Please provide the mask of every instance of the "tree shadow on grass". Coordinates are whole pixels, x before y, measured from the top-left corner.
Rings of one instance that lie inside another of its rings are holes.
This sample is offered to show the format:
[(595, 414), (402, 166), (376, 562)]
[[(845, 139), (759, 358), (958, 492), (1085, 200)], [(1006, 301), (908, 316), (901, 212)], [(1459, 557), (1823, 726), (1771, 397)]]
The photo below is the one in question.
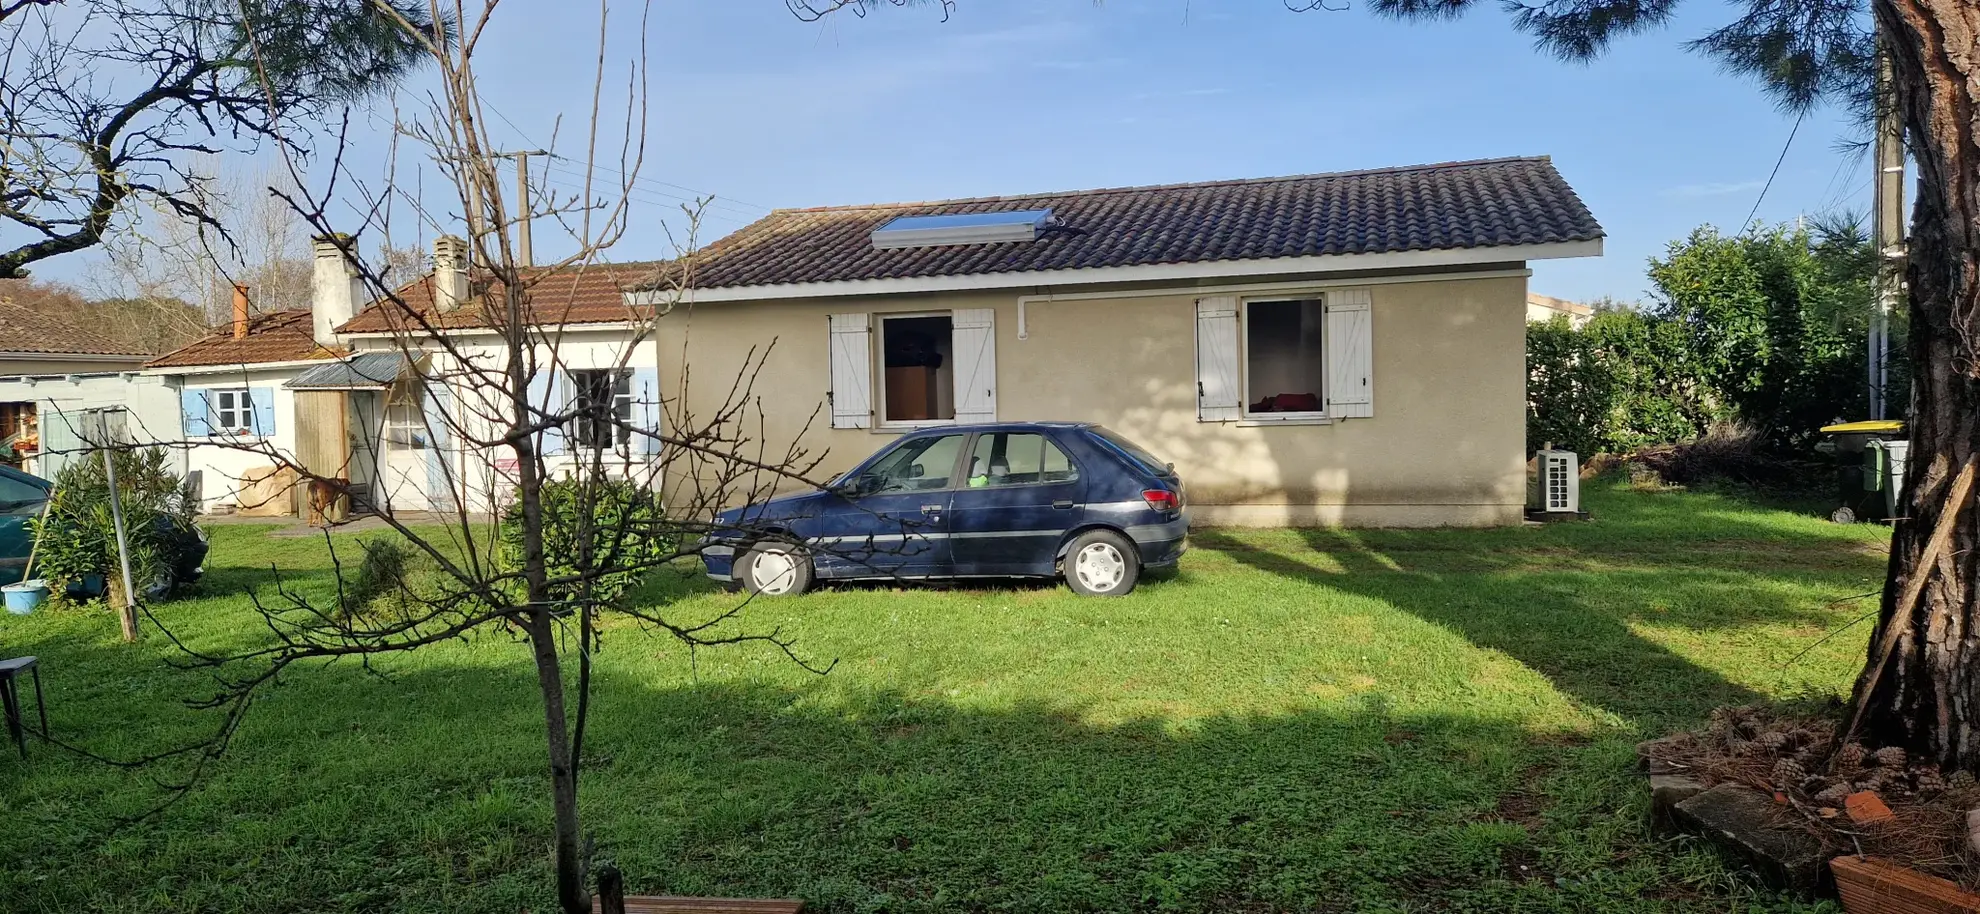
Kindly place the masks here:
[(1730, 509), (1711, 509), (1690, 528), (1671, 515), (1673, 510), (1706, 508), (1710, 503), (1660, 503), (1648, 495), (1639, 502), (1615, 501), (1594, 522), (1546, 528), (1487, 531), (1306, 529), (1258, 535), (1212, 530), (1193, 533), (1192, 544), (1258, 570), (1321, 587), (1375, 599), (1460, 634), (1479, 647), (1500, 651), (1547, 677), (1562, 692), (1638, 725), (1646, 734), (1694, 724), (1715, 706), (1753, 702), (1759, 694), (1639, 634), (1631, 625), (1652, 624), (1714, 633), (1762, 624), (1828, 629), (1837, 621), (1832, 607), (1811, 603), (1805, 590), (1811, 583), (1848, 588), (1881, 575), (1882, 556), (1848, 531), (1800, 540)]
[[(985, 708), (828, 678), (791, 686), (739, 679), (701, 686), (656, 682), (670, 673), (639, 657), (603, 657), (581, 800), (601, 853), (625, 868), (634, 891), (808, 898), (822, 911), (1214, 911), (1415, 909), (1629, 909), (1677, 881), (1658, 860), (1593, 851), (1569, 823), (1626, 789), (1604, 772), (1542, 770), (1544, 753), (1516, 721), (1394, 712), (1378, 701), (1284, 714), (1093, 722), (1077, 707), (1025, 702)], [(298, 672), (269, 694), (209, 783), (153, 819), (113, 834), (110, 820), (156, 798), (141, 779), (69, 758), (44, 754), (27, 770), (0, 765), (0, 791), (14, 829), (37, 839), (0, 844), (0, 895), (9, 910), (192, 911), (550, 911), (540, 707), (521, 651), (437, 654), (396, 663), (388, 681), (343, 666)], [(163, 695), (95, 693), (55, 707), (58, 728), (84, 743), (156, 741), (177, 723), (143, 727), (101, 710), (118, 703), (155, 711)], [(65, 677), (105, 647), (45, 644)]]

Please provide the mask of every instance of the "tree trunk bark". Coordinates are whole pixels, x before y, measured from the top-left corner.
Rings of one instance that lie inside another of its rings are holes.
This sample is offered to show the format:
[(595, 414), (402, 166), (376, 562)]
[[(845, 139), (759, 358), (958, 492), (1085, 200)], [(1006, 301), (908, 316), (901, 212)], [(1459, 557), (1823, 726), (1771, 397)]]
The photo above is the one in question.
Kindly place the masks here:
[[(1976, 91), (1980, 91), (1980, 8), (1970, 0), (1879, 0), (1872, 8), (1887, 35), (1902, 118), (1919, 179), (1907, 270), (1913, 388), (1906, 509), (1894, 532), (1883, 606), (1865, 670), (1856, 685), (1856, 698), (1864, 709), (1863, 737), (1872, 744), (1897, 746), (1947, 767), (1980, 771), (1980, 609), (1974, 571), (1980, 559), (1980, 511), (1965, 509), (1956, 517), (1950, 546), (1928, 565), (1923, 563), (1926, 543), (1944, 512), (1962, 508), (1947, 501), (1952, 477), (1980, 448), (1980, 235), (1980, 146), (1976, 146)], [(1916, 608), (1895, 619), (1898, 597), (1907, 582), (1922, 574), (1927, 580)], [(1889, 627), (1900, 626), (1890, 658), (1873, 682)]]
[(539, 606), (530, 611), (527, 630), (534, 653), (544, 707), (553, 800), (554, 856), (559, 904), (564, 914), (589, 914), (591, 908), (582, 855), (576, 789), (577, 766), (572, 758), (560, 661), (556, 644), (556, 630), (548, 607)]

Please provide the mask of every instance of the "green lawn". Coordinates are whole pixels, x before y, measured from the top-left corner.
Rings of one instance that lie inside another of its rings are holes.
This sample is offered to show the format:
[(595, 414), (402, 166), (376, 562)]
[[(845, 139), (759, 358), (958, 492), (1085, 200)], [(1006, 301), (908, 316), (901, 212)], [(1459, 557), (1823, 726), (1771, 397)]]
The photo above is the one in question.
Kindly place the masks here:
[[(1592, 523), (1490, 531), (1200, 531), (1179, 575), (1118, 600), (1078, 599), (1060, 587), (832, 591), (748, 606), (743, 626), (796, 633), (807, 656), (839, 663), (821, 678), (757, 647), (687, 652), (630, 625), (608, 634), (582, 795), (589, 828), (639, 891), (805, 896), (826, 911), (1788, 910), (1791, 903), (1751, 891), (1705, 853), (1644, 835), (1642, 784), (1631, 770), (1635, 740), (1699, 722), (1713, 705), (1843, 690), (1866, 639), (1862, 624), (1790, 663), (1805, 647), (1871, 608), (1857, 596), (1881, 580), (1883, 533), (1705, 494), (1645, 494), (1591, 484)], [(350, 665), (300, 671), (264, 696), (234, 747), (200, 789), (145, 823), (110, 827), (160, 799), (150, 779), (37, 748), (28, 767), (0, 754), (0, 912), (549, 911), (541, 721), (525, 651), (501, 633), (386, 662), (379, 678)], [(54, 726), (62, 737), (108, 755), (138, 755), (194, 736), (211, 720), (178, 704), (207, 690), (202, 674), (171, 670), (163, 637), (124, 647), (107, 611), (70, 609), (0, 619), (0, 653), (42, 656)], [(240, 647), (262, 638), (243, 592), (279, 564), (294, 587), (326, 588), (328, 559), (319, 542), (218, 527), (206, 595), (159, 611), (196, 648)], [(717, 613), (735, 599), (686, 578), (658, 581), (643, 595), (687, 619)]]

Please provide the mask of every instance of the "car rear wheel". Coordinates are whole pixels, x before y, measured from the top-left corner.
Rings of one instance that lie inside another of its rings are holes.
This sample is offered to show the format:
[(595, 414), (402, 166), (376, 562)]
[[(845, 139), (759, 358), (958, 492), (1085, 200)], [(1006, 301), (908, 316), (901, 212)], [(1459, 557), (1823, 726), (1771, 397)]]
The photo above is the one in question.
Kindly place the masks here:
[(747, 554), (738, 576), (745, 589), (754, 594), (765, 596), (795, 596), (808, 590), (813, 580), (813, 569), (808, 555), (802, 547), (794, 543), (778, 541), (765, 541), (754, 545)]
[(1096, 530), (1080, 535), (1069, 546), (1063, 564), (1064, 579), (1074, 592), (1090, 596), (1122, 596), (1132, 591), (1140, 574), (1139, 554), (1127, 539), (1114, 531)]

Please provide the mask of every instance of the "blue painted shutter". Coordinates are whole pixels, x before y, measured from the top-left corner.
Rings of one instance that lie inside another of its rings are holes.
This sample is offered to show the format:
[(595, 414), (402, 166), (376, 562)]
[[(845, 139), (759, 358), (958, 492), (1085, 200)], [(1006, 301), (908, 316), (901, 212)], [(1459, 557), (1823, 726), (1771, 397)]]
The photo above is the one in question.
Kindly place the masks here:
[(182, 422), (185, 437), (206, 437), (212, 434), (210, 407), (205, 391), (198, 389), (181, 389)]
[(636, 430), (647, 434), (635, 434), (633, 453), (645, 455), (654, 455), (660, 453), (660, 438), (662, 416), (657, 368), (639, 367), (632, 370), (632, 391), (634, 399), (633, 422)]
[(435, 511), (455, 511), (458, 505), (450, 460), (451, 429), (447, 420), (451, 412), (451, 391), (444, 382), (429, 380), (424, 382), (423, 415), (428, 432), (427, 463), (427, 492), (429, 507)]
[[(568, 412), (568, 394), (569, 386), (566, 375), (547, 366), (540, 366), (530, 380), (528, 386), (528, 399), (533, 408), (547, 414), (562, 414)], [(539, 453), (548, 456), (561, 454), (565, 452), (567, 436), (563, 428), (556, 427), (543, 430), (539, 444)]]
[(276, 433), (276, 429), (273, 388), (255, 387), (249, 390), (252, 413), (252, 434), (259, 437), (270, 437)]

